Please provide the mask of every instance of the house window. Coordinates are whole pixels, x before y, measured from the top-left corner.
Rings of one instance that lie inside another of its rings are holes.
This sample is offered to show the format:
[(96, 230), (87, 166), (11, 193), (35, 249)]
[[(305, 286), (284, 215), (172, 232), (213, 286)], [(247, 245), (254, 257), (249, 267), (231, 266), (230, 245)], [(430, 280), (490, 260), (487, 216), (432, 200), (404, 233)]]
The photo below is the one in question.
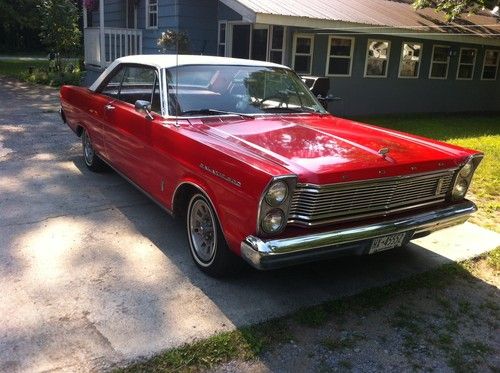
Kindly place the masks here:
[(147, 28), (157, 28), (158, 26), (158, 0), (146, 0), (146, 22)]
[(389, 59), (390, 51), (390, 41), (368, 39), (367, 52), (365, 68), (365, 77), (378, 77), (383, 78), (387, 77)]
[(312, 35), (296, 34), (294, 38), (293, 59), (293, 67), (296, 72), (300, 74), (311, 74), (312, 66), (312, 57), (314, 45), (314, 36)]
[(352, 67), (352, 62), (354, 47), (354, 38), (330, 36), (329, 41), (327, 61), (327, 68), (326, 75), (342, 77), (348, 77), (351, 75)]
[(224, 57), (226, 54), (226, 34), (227, 24), (224, 20), (223, 22), (219, 22), (218, 35), (218, 56), (220, 56)]
[(399, 78), (418, 78), (419, 74), (421, 57), (423, 45), (419, 43), (404, 42), (402, 46), (401, 57), (399, 71)]
[(450, 59), (450, 54), (451, 48), (448, 46), (433, 45), (433, 51), (431, 61), (431, 65), (429, 75), (429, 79), (445, 79), (447, 78)]
[(496, 80), (498, 67), (500, 58), (500, 50), (486, 50), (485, 53), (483, 67), (482, 76), (481, 80)]
[(274, 63), (283, 64), (284, 52), (285, 28), (282, 26), (271, 26), (270, 45), (269, 57), (269, 61)]
[(470, 48), (461, 48), (460, 53), (458, 66), (456, 80), (471, 80), (473, 79), (477, 50)]

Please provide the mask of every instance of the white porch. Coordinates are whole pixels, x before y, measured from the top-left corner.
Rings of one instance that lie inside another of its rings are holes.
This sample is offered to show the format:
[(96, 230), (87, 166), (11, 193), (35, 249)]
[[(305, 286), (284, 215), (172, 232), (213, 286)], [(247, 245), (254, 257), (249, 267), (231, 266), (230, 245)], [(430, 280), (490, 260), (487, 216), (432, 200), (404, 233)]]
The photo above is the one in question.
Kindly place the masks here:
[(115, 24), (112, 26), (126, 26), (124, 27), (105, 27), (105, 11), (104, 13), (105, 0), (100, 0), (99, 5), (98, 14), (99, 22), (93, 24), (88, 17), (88, 12), (84, 7), (83, 12), (84, 34), (84, 56), (86, 65), (93, 66), (103, 69), (113, 62), (117, 58), (129, 55), (141, 54), (143, 46), (143, 34), (142, 29), (137, 29), (137, 5), (135, 1), (131, 0), (125, 0), (122, 8), (126, 15), (122, 24)]
[(84, 48), (85, 64), (97, 66), (102, 68), (106, 67), (117, 58), (129, 55), (142, 54), (142, 29), (112, 28), (107, 28), (89, 27), (84, 29)]

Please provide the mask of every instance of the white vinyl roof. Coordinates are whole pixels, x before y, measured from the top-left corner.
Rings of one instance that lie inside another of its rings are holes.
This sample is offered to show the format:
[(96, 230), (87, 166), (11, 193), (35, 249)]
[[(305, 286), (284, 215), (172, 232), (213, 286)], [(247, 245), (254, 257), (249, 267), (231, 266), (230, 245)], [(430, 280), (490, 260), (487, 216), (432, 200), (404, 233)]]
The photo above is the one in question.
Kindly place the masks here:
[(141, 64), (154, 67), (159, 69), (190, 65), (223, 65), (248, 66), (279, 67), (289, 69), (289, 67), (269, 62), (244, 59), (231, 58), (211, 56), (191, 55), (175, 55), (160, 54), (156, 55), (133, 55), (120, 58), (117, 59), (107, 67), (103, 74), (88, 88), (94, 92), (108, 74), (110, 72), (119, 64), (127, 63), (132, 64)]
[(274, 63), (263, 61), (259, 61), (244, 59), (197, 55), (192, 55), (158, 54), (153, 55), (132, 55), (116, 59), (115, 63), (136, 63), (148, 65), (158, 68), (171, 68), (176, 66), (191, 65), (234, 65), (255, 66), (286, 67)]

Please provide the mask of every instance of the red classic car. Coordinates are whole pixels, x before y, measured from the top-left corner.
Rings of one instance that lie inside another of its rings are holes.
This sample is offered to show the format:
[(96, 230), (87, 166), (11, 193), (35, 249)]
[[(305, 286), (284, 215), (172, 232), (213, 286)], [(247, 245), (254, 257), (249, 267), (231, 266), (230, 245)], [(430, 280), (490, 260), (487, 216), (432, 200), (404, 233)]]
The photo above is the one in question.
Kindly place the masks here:
[(185, 219), (190, 250), (195, 263), (208, 274), (221, 275), (236, 268), (240, 256), (257, 269), (266, 269), (348, 254), (368, 254), (403, 246), (413, 239), (465, 221), (477, 207), (465, 197), (474, 172), (483, 157), (481, 153), (428, 139), (335, 117), (329, 114), (292, 70), (284, 66), (265, 62), (201, 56), (144, 55), (121, 58), (112, 63), (90, 88), (65, 86), (61, 90), (61, 117), (82, 140), (84, 161), (89, 169), (98, 171), (109, 165), (169, 212)]

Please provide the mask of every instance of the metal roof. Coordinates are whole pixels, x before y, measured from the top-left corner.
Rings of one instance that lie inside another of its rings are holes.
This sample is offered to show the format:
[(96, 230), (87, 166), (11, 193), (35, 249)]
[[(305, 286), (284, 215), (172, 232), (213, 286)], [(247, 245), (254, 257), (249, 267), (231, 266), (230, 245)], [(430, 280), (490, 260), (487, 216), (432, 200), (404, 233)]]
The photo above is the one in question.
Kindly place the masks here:
[[(355, 25), (386, 26), (391, 28), (404, 29), (421, 32), (435, 32), (453, 34), (467, 34), (475, 36), (498, 37), (500, 33), (500, 22), (486, 10), (474, 15), (463, 15), (450, 24), (446, 22), (443, 14), (429, 8), (415, 11), (410, 0), (220, 0), (237, 11), (246, 10), (255, 23), (265, 19), (270, 20), (269, 16), (286, 17), (299, 17), (303, 20), (300, 25), (306, 24), (308, 20), (339, 21)], [(317, 27), (318, 23), (312, 23), (313, 27)], [(333, 23), (332, 28), (339, 25)], [(320, 25), (326, 25), (325, 21)]]

